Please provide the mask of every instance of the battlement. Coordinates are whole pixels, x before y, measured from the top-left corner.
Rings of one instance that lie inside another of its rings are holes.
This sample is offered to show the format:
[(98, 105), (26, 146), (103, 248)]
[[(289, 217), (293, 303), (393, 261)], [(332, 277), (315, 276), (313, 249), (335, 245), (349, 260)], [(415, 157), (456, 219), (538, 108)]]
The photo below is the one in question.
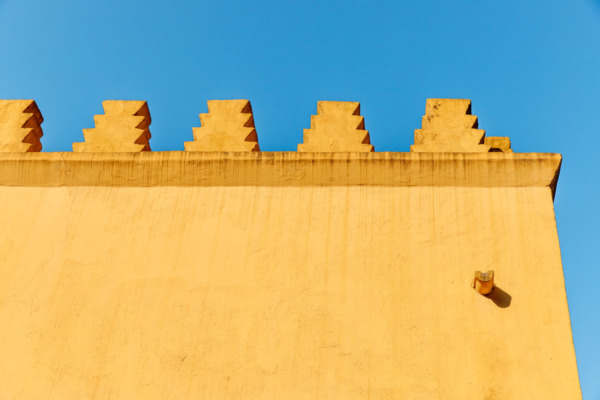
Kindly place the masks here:
[[(415, 129), (415, 143), (411, 148), (411, 152), (450, 152), (455, 153), (478, 152), (512, 152), (509, 139), (505, 137), (485, 137), (485, 131), (477, 128), (477, 117), (471, 114), (471, 101), (463, 99), (428, 99), (421, 129)], [(150, 112), (146, 101), (123, 101), (111, 100), (103, 102), (105, 114), (94, 116), (95, 128), (82, 129), (85, 141), (72, 144), (74, 152), (133, 152), (150, 151)], [(202, 152), (221, 151), (260, 151), (258, 134), (255, 127), (251, 104), (249, 100), (210, 100), (208, 104), (209, 113), (200, 114), (201, 127), (193, 128), (193, 141), (185, 142), (185, 150)], [(359, 102), (319, 101), (317, 107), (317, 115), (312, 115), (310, 129), (304, 129), (304, 142), (298, 145), (298, 152), (374, 152), (374, 146), (370, 144), (370, 134), (365, 128), (365, 118), (361, 115)], [(39, 152), (42, 148), (40, 140), (42, 133), (40, 125), (43, 120), (34, 100), (0, 100), (0, 152)]]
[(298, 144), (298, 152), (260, 152), (250, 100), (208, 100), (208, 113), (200, 114), (201, 127), (193, 128), (193, 141), (185, 142), (185, 151), (151, 152), (149, 141), (151, 118), (148, 104), (144, 101), (103, 101), (105, 114), (95, 116), (95, 129), (83, 129), (85, 141), (73, 144), (74, 152), (41, 153), (41, 114), (33, 100), (4, 100), (0, 102), (0, 143), (5, 143), (0, 148), (0, 185), (15, 186), (75, 186), (80, 185), (127, 186), (300, 185), (450, 186), (467, 187), (549, 187), (554, 195), (562, 157), (556, 154), (513, 153), (508, 137), (485, 137), (485, 131), (477, 129), (477, 117), (471, 114), (471, 100), (455, 99), (428, 99), (422, 129), (415, 129), (415, 143), (409, 153), (374, 152), (358, 102), (320, 101), (311, 120), (311, 129), (304, 129), (304, 143)]

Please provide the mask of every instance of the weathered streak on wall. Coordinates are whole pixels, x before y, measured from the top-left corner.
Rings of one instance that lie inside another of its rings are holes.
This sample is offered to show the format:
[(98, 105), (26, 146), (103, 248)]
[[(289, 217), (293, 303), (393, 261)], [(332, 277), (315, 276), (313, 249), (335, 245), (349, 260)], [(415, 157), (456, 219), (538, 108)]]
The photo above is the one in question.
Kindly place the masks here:
[[(581, 398), (579, 387), (550, 186), (560, 162), (560, 156), (493, 153), (483, 155), (371, 154), (330, 155), (272, 154), (180, 154), (43, 154), (44, 158), (27, 155), (2, 155), (0, 162), (0, 353), (0, 389), (9, 399), (279, 399), (571, 399)], [(494, 300), (480, 295), (470, 286), (474, 271), (494, 269), (500, 296)], [(503, 187), (460, 187), (459, 183), (482, 182), (485, 174)], [(116, 186), (77, 186), (84, 182), (104, 183), (104, 170), (115, 175)], [(325, 187), (321, 179), (334, 171), (335, 184)], [(416, 182), (444, 183), (440, 186), (406, 186)], [(243, 185), (234, 177), (237, 170), (251, 184)], [(185, 171), (201, 175), (180, 176), (185, 161)], [(303, 184), (289, 183), (295, 175)], [(162, 182), (161, 187), (139, 187)]]
[(212, 186), (229, 185), (292, 186), (367, 185), (400, 186), (457, 186), (496, 187), (555, 186), (561, 162), (560, 154), (538, 153), (360, 153), (245, 152), (172, 152), (111, 153), (6, 153), (0, 157), (0, 186), (73, 186), (90, 185), (123, 186)]

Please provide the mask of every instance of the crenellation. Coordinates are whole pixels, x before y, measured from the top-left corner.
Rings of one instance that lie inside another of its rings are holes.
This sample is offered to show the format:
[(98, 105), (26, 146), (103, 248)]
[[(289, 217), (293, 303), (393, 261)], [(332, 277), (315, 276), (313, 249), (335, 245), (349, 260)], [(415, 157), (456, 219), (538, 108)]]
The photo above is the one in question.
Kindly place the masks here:
[[(511, 144), (509, 137), (485, 137), (486, 130), (479, 129), (477, 116), (471, 114), (471, 101), (467, 99), (427, 99), (425, 114), (422, 118), (422, 127), (414, 131), (414, 143), (410, 148), (410, 152), (451, 153), (495, 152), (512, 153)], [(94, 116), (95, 127), (83, 129), (84, 141), (73, 143), (73, 152), (131, 152), (150, 151), (150, 130), (151, 118), (147, 101), (135, 101), (107, 100), (103, 102), (104, 114)], [(208, 100), (208, 113), (199, 114), (201, 126), (192, 128), (194, 141), (184, 142), (185, 151), (208, 152), (235, 152), (260, 151), (260, 147), (251, 104), (249, 100)], [(297, 152), (375, 152), (374, 147), (371, 143), (369, 131), (365, 129), (365, 119), (360, 114), (360, 103), (340, 101), (318, 101), (317, 114), (311, 116), (310, 129), (304, 129), (303, 140), (297, 147)], [(0, 152), (39, 152), (42, 147), (40, 140), (43, 133), (40, 125), (43, 119), (34, 100), (0, 100)]]

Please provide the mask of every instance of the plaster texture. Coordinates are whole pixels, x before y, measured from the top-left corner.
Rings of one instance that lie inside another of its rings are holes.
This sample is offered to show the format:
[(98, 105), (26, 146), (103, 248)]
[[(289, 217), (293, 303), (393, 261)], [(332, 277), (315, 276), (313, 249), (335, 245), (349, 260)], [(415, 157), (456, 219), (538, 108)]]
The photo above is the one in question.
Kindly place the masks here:
[[(473, 153), (259, 153), (148, 152), (112, 154), (92, 153), (0, 154), (0, 355), (0, 387), (5, 398), (14, 399), (429, 399), (579, 399), (580, 395), (553, 206), (553, 195), (562, 158), (556, 154)], [(471, 287), (475, 270), (494, 270), (495, 289), (486, 298)]]

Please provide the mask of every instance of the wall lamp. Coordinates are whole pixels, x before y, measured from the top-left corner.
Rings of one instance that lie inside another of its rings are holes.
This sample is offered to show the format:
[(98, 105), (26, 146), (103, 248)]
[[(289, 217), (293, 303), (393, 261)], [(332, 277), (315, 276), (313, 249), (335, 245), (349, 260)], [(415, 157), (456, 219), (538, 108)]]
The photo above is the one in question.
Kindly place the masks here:
[(473, 283), (473, 288), (479, 293), (483, 295), (487, 295), (491, 293), (494, 287), (494, 271), (480, 272), (482, 271), (475, 271)]

